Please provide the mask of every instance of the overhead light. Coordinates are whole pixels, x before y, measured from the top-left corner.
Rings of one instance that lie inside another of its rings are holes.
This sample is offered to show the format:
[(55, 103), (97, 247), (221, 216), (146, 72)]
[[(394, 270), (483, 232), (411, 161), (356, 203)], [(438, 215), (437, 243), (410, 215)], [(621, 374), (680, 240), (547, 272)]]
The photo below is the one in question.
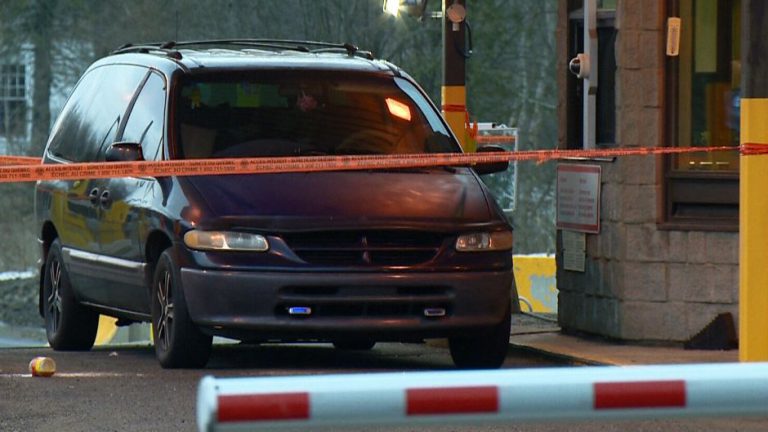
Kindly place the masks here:
[(385, 12), (394, 16), (398, 16), (401, 10), (410, 15), (421, 19), (424, 15), (424, 13), (428, 0), (384, 0), (383, 9)]
[(383, 8), (384, 12), (385, 12), (394, 16), (398, 16), (399, 12), (400, 4), (400, 0), (385, 0), (384, 3)]

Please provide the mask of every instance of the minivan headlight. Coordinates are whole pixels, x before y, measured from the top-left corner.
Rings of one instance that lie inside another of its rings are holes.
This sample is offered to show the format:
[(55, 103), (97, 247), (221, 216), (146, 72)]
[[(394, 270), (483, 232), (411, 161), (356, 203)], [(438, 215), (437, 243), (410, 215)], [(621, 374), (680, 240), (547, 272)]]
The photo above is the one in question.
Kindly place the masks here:
[(498, 232), (483, 232), (460, 235), (457, 239), (455, 246), (456, 250), (460, 252), (491, 251), (511, 250), (513, 245), (513, 234), (509, 231), (502, 231)]
[(184, 243), (190, 248), (200, 250), (221, 250), (265, 252), (270, 248), (267, 239), (262, 235), (238, 232), (220, 231), (208, 231), (190, 230), (184, 236)]

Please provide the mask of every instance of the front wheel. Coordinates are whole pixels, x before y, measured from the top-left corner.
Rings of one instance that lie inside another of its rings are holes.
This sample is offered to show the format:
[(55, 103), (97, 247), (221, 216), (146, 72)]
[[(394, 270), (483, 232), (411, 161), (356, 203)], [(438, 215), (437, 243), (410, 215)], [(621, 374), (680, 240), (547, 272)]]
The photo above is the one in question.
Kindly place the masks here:
[(161, 254), (154, 275), (151, 296), (151, 308), (154, 343), (156, 355), (162, 367), (167, 368), (203, 367), (207, 362), (211, 352), (212, 336), (203, 334), (191, 320), (178, 276), (179, 270), (169, 250)]
[(94, 343), (98, 327), (99, 314), (79, 304), (75, 298), (68, 274), (62, 259), (62, 248), (60, 242), (57, 238), (51, 245), (45, 263), (43, 279), (43, 313), (47, 338), (50, 345), (56, 351), (83, 351), (91, 349)]
[(469, 336), (455, 337), (449, 338), (449, 345), (451, 356), (456, 366), (463, 369), (495, 369), (501, 367), (505, 359), (508, 350), (511, 325), (511, 314), (509, 309), (500, 323), (484, 331)]

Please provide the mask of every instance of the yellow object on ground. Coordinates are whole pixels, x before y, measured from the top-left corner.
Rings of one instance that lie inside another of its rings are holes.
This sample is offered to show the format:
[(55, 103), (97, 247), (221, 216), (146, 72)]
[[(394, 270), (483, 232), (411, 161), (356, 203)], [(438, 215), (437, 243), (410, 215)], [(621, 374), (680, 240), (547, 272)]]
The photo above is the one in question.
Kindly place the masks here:
[(32, 376), (39, 377), (49, 377), (53, 375), (56, 371), (56, 365), (55, 361), (51, 358), (47, 357), (36, 357), (31, 360), (29, 366), (29, 370)]

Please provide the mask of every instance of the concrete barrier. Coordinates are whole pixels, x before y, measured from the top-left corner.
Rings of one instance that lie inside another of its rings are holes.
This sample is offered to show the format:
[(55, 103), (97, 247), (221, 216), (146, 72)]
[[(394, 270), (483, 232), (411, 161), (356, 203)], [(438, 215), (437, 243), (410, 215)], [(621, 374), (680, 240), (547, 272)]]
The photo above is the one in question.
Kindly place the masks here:
[(551, 313), (557, 313), (558, 309), (557, 303), (558, 293), (556, 279), (556, 264), (554, 255), (514, 255), (513, 260), (515, 280), (518, 293), (521, 299), (521, 307), (524, 312)]
[(768, 415), (768, 363), (620, 367), (584, 367), (482, 371), (462, 371), (216, 379), (210, 376), (202, 379), (199, 385), (197, 404), (197, 420), (200, 431), (258, 430), (286, 428), (315, 428), (319, 427), (444, 424), (514, 423), (528, 421), (585, 420), (674, 417)]

